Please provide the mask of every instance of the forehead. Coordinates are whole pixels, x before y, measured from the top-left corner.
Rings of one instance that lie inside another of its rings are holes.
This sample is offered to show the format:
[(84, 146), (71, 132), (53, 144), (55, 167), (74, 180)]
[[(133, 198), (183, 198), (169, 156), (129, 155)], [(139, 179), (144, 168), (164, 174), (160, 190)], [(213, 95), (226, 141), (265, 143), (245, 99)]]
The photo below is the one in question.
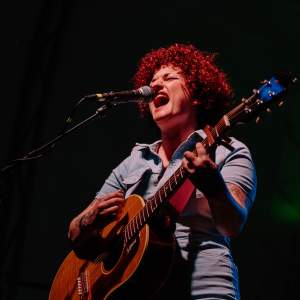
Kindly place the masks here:
[(157, 70), (154, 72), (153, 76), (153, 80), (157, 79), (156, 78), (164, 76), (168, 74), (182, 74), (182, 73), (181, 69), (177, 67), (174, 67), (171, 65), (164, 66), (166, 65), (162, 66)]

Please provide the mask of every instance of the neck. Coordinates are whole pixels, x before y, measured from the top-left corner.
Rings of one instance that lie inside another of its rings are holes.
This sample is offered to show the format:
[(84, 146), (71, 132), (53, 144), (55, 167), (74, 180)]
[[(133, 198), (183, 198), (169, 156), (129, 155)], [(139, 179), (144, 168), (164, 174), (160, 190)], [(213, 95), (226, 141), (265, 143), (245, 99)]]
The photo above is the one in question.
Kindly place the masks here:
[(173, 128), (172, 130), (162, 131), (161, 134), (162, 140), (161, 149), (165, 154), (165, 155), (168, 159), (169, 160), (172, 156), (174, 152), (183, 141), (186, 140), (189, 135), (197, 129), (196, 126), (185, 127), (183, 126), (178, 128)]

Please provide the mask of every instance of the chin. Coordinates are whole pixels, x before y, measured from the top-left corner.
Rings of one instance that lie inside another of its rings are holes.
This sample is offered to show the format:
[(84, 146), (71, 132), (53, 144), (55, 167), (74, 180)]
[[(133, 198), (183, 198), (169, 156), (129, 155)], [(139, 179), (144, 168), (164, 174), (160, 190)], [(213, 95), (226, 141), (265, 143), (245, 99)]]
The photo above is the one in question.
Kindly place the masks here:
[(174, 126), (176, 127), (178, 125), (176, 121), (169, 115), (165, 115), (167, 116), (161, 116), (158, 118), (154, 119), (154, 121), (159, 128), (162, 129), (173, 128)]
[(157, 122), (171, 119), (172, 116), (170, 114), (166, 113), (158, 113), (154, 115), (153, 118), (154, 121)]

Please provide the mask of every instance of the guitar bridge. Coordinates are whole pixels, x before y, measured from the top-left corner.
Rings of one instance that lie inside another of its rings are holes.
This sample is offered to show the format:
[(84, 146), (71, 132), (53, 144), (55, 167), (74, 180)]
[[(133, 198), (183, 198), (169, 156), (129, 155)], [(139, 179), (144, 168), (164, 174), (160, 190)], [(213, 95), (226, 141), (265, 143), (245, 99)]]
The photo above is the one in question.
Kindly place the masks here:
[(84, 299), (86, 295), (87, 295), (89, 291), (88, 282), (88, 278), (87, 271), (85, 271), (81, 273), (80, 274), (77, 278), (77, 288), (78, 294), (80, 298), (80, 299)]

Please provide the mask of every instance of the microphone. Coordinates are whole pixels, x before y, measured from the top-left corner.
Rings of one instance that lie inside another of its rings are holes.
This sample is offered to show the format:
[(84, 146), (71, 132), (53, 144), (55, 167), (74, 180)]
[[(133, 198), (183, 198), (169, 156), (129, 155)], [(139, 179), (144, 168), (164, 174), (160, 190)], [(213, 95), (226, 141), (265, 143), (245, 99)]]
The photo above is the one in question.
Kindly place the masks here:
[(143, 101), (149, 103), (152, 99), (152, 98), (155, 94), (154, 90), (148, 86), (143, 86), (138, 89), (123, 91), (116, 92), (100, 93), (93, 94), (85, 96), (84, 98), (94, 100), (101, 102), (111, 101), (115, 101), (119, 103), (126, 102), (138, 102)]

